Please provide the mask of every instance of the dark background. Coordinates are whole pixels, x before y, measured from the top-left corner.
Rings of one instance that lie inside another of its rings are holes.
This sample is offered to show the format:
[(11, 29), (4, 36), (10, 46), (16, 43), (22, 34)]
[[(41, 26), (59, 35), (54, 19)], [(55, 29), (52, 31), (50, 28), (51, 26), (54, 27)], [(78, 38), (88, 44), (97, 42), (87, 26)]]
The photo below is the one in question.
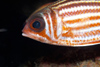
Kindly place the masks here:
[(100, 49), (100, 45), (91, 46), (87, 47), (65, 47), (55, 46), (38, 42), (29, 38), (23, 37), (22, 34), (22, 28), (23, 30), (25, 20), (38, 8), (44, 4), (55, 1), (57, 0), (7, 0), (9, 1), (4, 0), (0, 2), (1, 3), (0, 8), (0, 14), (1, 18), (0, 23), (0, 29), (3, 28), (4, 28), (8, 31), (2, 32), (0, 32), (0, 67), (23, 67), (23, 65), (32, 65), (29, 67), (34, 67), (35, 63), (34, 62), (38, 59), (42, 57), (46, 57), (43, 60), (47, 62), (61, 63), (68, 62), (72, 63), (74, 62), (78, 62), (83, 60), (94, 59), (96, 57), (100, 56), (100, 52), (99, 54)]

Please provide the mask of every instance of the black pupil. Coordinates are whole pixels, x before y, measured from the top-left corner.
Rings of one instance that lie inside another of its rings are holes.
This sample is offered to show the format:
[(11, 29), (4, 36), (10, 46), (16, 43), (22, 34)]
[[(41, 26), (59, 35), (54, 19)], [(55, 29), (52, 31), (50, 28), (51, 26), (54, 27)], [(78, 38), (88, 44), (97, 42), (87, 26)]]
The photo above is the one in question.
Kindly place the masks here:
[(35, 28), (40, 28), (40, 22), (39, 21), (35, 21), (32, 26)]

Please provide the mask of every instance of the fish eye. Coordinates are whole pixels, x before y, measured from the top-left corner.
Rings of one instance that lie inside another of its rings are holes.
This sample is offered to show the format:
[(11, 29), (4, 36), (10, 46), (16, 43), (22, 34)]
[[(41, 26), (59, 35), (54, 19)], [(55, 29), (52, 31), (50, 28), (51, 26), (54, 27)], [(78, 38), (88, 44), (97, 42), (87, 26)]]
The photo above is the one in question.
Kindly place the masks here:
[(41, 32), (44, 28), (45, 27), (45, 23), (43, 19), (41, 18), (37, 18), (33, 19), (30, 23), (30, 27), (33, 31), (37, 32)]
[(39, 21), (35, 21), (32, 26), (35, 28), (38, 28), (36, 29), (40, 28), (40, 22)]

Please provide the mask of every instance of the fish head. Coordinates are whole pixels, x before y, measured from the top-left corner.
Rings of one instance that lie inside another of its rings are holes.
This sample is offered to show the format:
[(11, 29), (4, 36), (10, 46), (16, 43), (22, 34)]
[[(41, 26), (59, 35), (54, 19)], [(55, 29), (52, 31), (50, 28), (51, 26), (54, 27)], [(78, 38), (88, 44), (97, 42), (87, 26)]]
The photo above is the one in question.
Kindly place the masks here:
[[(53, 19), (54, 17), (54, 16), (51, 10), (46, 7), (50, 4), (52, 3), (50, 3), (45, 5), (44, 5), (34, 12), (32, 14), (25, 22), (25, 25), (22, 31), (23, 32), (22, 35), (23, 36), (36, 40), (44, 43), (51, 43), (52, 45), (53, 40), (52, 39), (51, 32), (52, 28), (50, 27), (51, 25), (50, 19), (51, 19), (50, 15), (51, 13)], [(55, 26), (56, 28), (56, 25)]]

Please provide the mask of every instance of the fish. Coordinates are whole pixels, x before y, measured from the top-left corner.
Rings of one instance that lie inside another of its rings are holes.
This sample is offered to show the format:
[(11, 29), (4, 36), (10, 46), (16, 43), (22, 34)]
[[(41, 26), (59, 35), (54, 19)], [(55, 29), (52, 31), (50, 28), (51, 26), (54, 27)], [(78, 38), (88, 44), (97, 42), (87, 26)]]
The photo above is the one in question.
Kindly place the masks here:
[(100, 0), (58, 0), (55, 2), (46, 4), (42, 6), (34, 12), (31, 15), (25, 22), (26, 25), (24, 27), (22, 31), (22, 36), (23, 36), (36, 40), (40, 42), (49, 44), (53, 45), (62, 46), (70, 46), (74, 47), (89, 46), (100, 44)]

